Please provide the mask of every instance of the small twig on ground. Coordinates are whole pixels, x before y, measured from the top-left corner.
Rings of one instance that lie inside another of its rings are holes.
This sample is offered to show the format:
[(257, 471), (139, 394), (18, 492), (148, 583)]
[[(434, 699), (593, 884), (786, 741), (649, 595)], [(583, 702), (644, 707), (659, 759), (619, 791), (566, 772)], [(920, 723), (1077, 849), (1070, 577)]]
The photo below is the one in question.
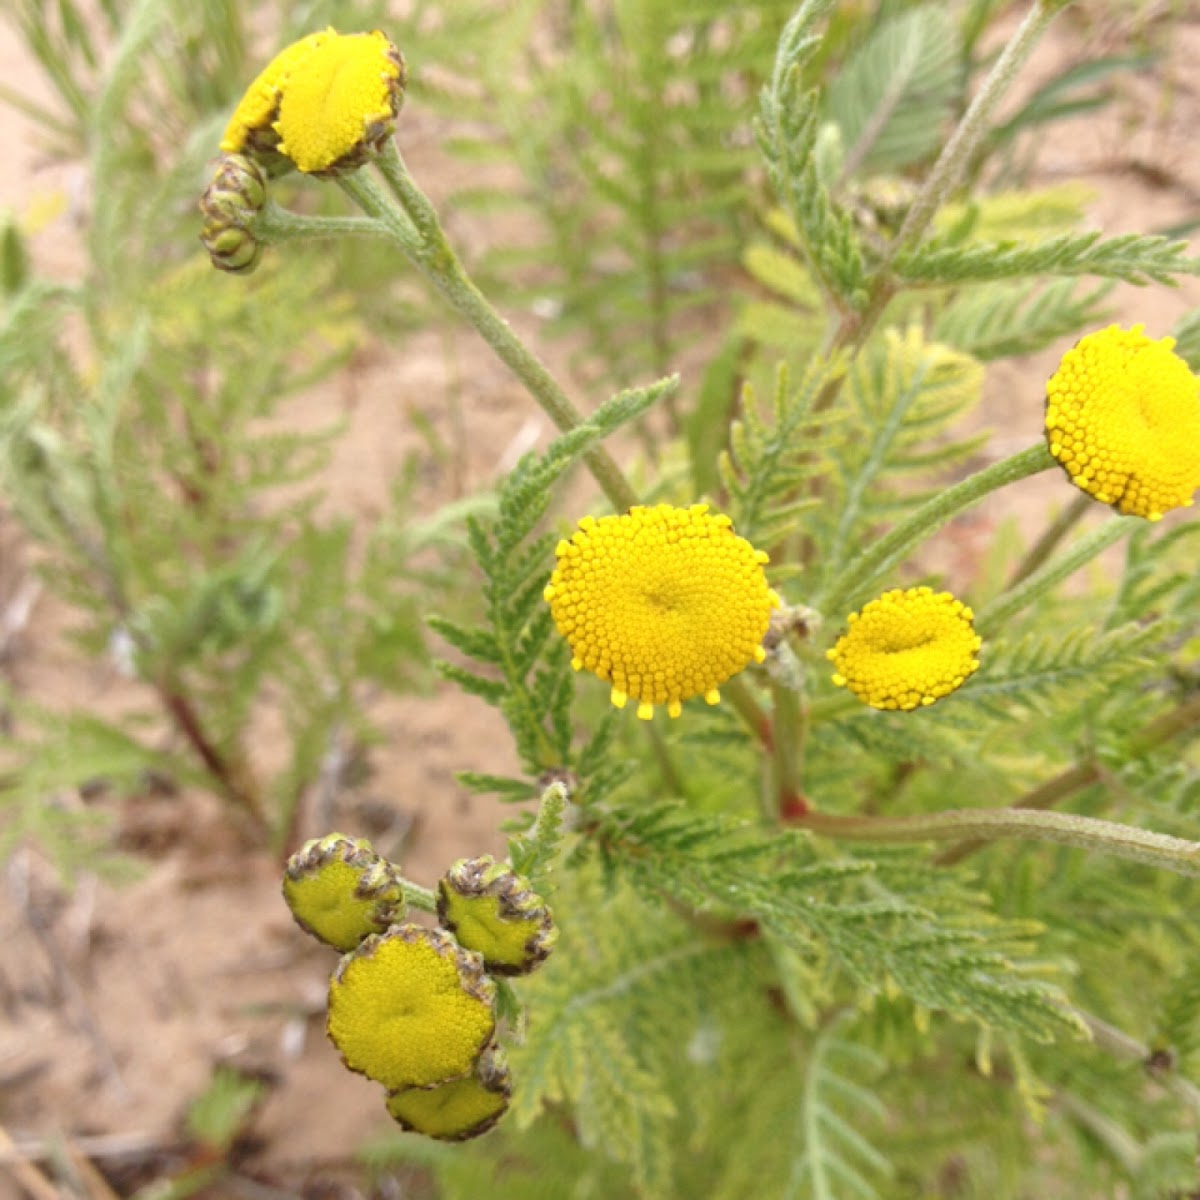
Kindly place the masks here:
[(25, 1158), (20, 1156), (10, 1157), (14, 1148), (12, 1140), (2, 1125), (0, 1128), (0, 1163), (25, 1191), (35, 1200), (62, 1200), (58, 1190), (42, 1172)]
[[(165, 1142), (159, 1137), (147, 1131), (78, 1137), (71, 1140), (74, 1150), (91, 1160), (104, 1159), (142, 1159), (147, 1157), (179, 1153), (183, 1150), (179, 1144)], [(0, 1168), (16, 1162), (45, 1160), (51, 1158), (61, 1144), (55, 1138), (14, 1134), (9, 1136), (8, 1145), (0, 1147)]]
[(30, 851), (25, 849), (14, 855), (9, 865), (8, 878), (11, 893), (17, 906), (23, 915), (27, 926), (44, 953), (60, 993), (73, 1013), (75, 1022), (91, 1044), (106, 1078), (122, 1103), (128, 1102), (131, 1097), (116, 1060), (112, 1047), (88, 1004), (85, 994), (72, 973), (45, 917), (31, 898), (30, 877)]
[(34, 577), (28, 576), (22, 580), (0, 615), (0, 662), (5, 661), (10, 653), (14, 643), (27, 626), (43, 589), (41, 581)]

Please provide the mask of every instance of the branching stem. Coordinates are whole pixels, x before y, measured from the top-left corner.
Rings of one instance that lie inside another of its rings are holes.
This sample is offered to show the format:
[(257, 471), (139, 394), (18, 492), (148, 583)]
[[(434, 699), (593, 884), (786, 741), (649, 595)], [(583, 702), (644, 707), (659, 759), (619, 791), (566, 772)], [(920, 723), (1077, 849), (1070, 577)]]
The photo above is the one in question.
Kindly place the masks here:
[(1200, 879), (1200, 843), (1114, 822), (1072, 814), (1017, 808), (972, 810), (953, 810), (908, 816), (860, 817), (809, 813), (796, 823), (818, 834), (838, 839), (873, 842), (925, 842), (969, 837), (984, 841), (1012, 839), (1057, 843), (1102, 853)]

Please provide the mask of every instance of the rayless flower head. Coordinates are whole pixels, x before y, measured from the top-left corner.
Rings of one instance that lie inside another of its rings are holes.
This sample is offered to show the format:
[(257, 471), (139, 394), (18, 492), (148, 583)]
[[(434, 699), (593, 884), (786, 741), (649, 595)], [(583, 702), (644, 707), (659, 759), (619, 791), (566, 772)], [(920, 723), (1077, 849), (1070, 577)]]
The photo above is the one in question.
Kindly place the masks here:
[(558, 937), (550, 911), (525, 878), (488, 854), (456, 862), (439, 882), (437, 890), (437, 911), (442, 925), (454, 934), (461, 945), (482, 955), (486, 969), (494, 974), (509, 975), (527, 974), (535, 969), (547, 958)]
[(366, 938), (356, 950), (343, 957), (330, 983), (327, 1030), (348, 1067), (394, 1090), (435, 1085), (470, 1074), (495, 1031), (495, 984), (484, 974), (481, 956), (459, 946), (450, 934), (409, 924), (391, 927), (386, 933)]
[(308, 842), (288, 860), (284, 871), (283, 893), (297, 923), (314, 937), (342, 951), (351, 950), (371, 933), (378, 933), (404, 918), (405, 908), (403, 889), (396, 868), (373, 850), (369, 842), (334, 833)]
[(1050, 450), (1079, 488), (1123, 514), (1136, 515), (1155, 521), (1172, 508), (1189, 507), (1200, 484), (1200, 383), (1182, 358), (1173, 352), (1174, 339), (1150, 340), (1140, 324), (1127, 331), (1115, 325), (1085, 336), (1066, 354), (1047, 385), (1046, 434)]
[(511, 1078), (503, 1053), (497, 1046), (485, 1047), (471, 1075), (427, 1088), (409, 1088), (390, 1093), (387, 1103), (388, 1112), (405, 1130), (448, 1141), (462, 1141), (479, 1136), (492, 1128), (508, 1108), (511, 1094)]
[(633, 507), (626, 515), (581, 519), (578, 532), (557, 546), (557, 565), (544, 592), (556, 626), (572, 648), (574, 669), (586, 668), (612, 684), (611, 700), (619, 708), (631, 697), (638, 701), (638, 717), (650, 720), (655, 704), (666, 704), (671, 717), (679, 716), (683, 700), (701, 694), (710, 705), (719, 702), (718, 686), (766, 654), (761, 645), (778, 597), (769, 587), (762, 567), (768, 557), (733, 532), (729, 517), (710, 513), (704, 504), (683, 508), (663, 504), (653, 507)]
[(877, 709), (906, 711), (930, 704), (956, 690), (980, 666), (976, 656), (982, 641), (974, 631), (972, 611), (947, 592), (935, 593), (928, 586), (889, 591), (848, 617), (848, 630), (826, 654), (836, 667), (833, 683), (847, 688), (866, 704)]
[(222, 151), (254, 155), (276, 174), (281, 165), (293, 165), (303, 173), (330, 176), (357, 169), (390, 138), (403, 99), (406, 77), (403, 56), (382, 32), (342, 35), (329, 28), (298, 41), (277, 55), (248, 89), (230, 121), (221, 144)]

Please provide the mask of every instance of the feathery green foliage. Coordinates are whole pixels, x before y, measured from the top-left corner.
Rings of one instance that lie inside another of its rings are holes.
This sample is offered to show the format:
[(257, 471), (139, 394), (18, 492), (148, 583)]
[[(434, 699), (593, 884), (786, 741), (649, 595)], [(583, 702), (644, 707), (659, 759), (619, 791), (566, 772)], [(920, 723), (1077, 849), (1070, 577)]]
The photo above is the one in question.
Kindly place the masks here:
[[(377, 740), (370, 699), (420, 683), (425, 627), (444, 643), (439, 673), (504, 716), (520, 767), (499, 775), (490, 746), (460, 747), (463, 786), (536, 808), (508, 821), (508, 860), (551, 906), (559, 942), (537, 972), (498, 983), (497, 1034), (513, 1069), (512, 1109), (493, 1134), (466, 1146), (396, 1136), (371, 1147), (376, 1169), (415, 1163), (417, 1196), (864, 1197), (1184, 1196), (1195, 1190), (1194, 1143), (1200, 1107), (1194, 878), (1200, 851), (1200, 593), (1193, 518), (1095, 520), (1091, 501), (997, 525), (990, 510), (952, 525), (993, 493), (1047, 470), (1063, 496), (1070, 486), (1044, 442), (1044, 386), (1025, 372), (1002, 416), (1010, 458), (977, 422), (989, 364), (1068, 343), (1102, 320), (1116, 281), (1167, 285), (1196, 270), (1182, 241), (1089, 230), (1087, 188), (1019, 186), (1027, 134), (1104, 103), (1116, 74), (1146, 57), (1074, 62), (1014, 107), (1004, 93), (1061, 2), (1029, 0), (995, 56), (999, 3), (662, 0), (479, 0), (449, 6), (418, 0), (394, 21), (376, 0), (279, 7), (105, 0), (90, 23), (66, 0), (40, 25), (36, 6), (16, 0), (9, 11), (53, 82), (53, 108), (24, 103), (61, 154), (85, 155), (95, 181), (83, 238), (88, 269), (70, 285), (38, 275), (18, 218), (0, 229), (0, 488), (94, 654), (106, 654), (139, 685), (136, 719), (56, 718), (13, 690), (0, 791), (0, 852), (34, 839), (67, 871), (88, 864), (101, 834), (69, 798), (84, 779), (129, 792), (157, 782), (215, 789), (280, 848), (298, 839), (309, 794), (339, 809), (335, 764)], [(453, 123), (444, 147), (469, 167), (470, 186), (449, 189), (454, 231), (479, 221), (501, 232), (477, 257), (484, 289), (474, 286), (404, 157), (390, 150), (340, 191), (294, 175), (271, 180), (269, 218), (247, 215), (245, 235), (268, 243), (258, 275), (217, 279), (201, 264), (185, 209), (252, 67), (250, 27), (280, 46), (324, 23), (392, 32), (410, 63), (408, 102)], [(287, 404), (349, 359), (371, 327), (394, 334), (449, 318), (468, 319), (558, 428), (495, 487), (426, 516), (413, 462), (370, 524), (332, 513), (319, 485), (344, 426), (294, 420)], [(557, 631), (544, 594), (558, 540), (595, 501), (585, 467), (615, 508), (710, 503), (770, 562), (741, 549), (755, 596), (703, 594), (712, 544), (685, 568), (667, 550), (585, 570), (577, 620), (610, 603), (619, 618), (601, 628), (600, 680), (572, 670), (586, 655)], [(860, 605), (922, 581), (971, 605), (979, 668), (935, 626), (895, 626), (854, 665), (911, 691), (911, 711), (869, 707), (846, 685)], [(663, 717), (665, 668), (733, 614), (758, 622), (740, 669), (693, 688), (678, 722)], [(570, 335), (576, 382), (609, 400), (577, 402), (482, 294), (494, 288)], [(1156, 430), (1154, 383), (1143, 380), (1137, 412), (1114, 415), (1116, 437), (1158, 439), (1154, 456), (1188, 463), (1193, 431)], [(363, 205), (371, 249), (310, 250), (302, 239), (340, 232), (343, 193)], [(266, 721), (284, 730), (281, 760), (265, 766), (253, 733)], [(1175, 326), (1181, 356), (1200, 364), (1200, 317)], [(658, 713), (605, 707), (609, 694), (657, 704)], [(406, 882), (414, 907), (432, 908), (430, 893)]]

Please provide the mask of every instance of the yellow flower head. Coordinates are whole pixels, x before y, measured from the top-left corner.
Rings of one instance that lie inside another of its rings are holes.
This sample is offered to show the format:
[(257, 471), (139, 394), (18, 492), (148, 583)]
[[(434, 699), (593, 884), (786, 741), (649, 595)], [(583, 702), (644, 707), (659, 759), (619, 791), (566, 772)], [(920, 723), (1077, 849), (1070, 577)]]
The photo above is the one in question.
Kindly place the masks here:
[(877, 709), (906, 711), (930, 704), (956, 690), (979, 666), (976, 656), (982, 641), (974, 632), (972, 611), (947, 592), (935, 593), (928, 586), (889, 591), (848, 617), (848, 630), (826, 654), (837, 669), (832, 682), (851, 691), (866, 704)]
[(327, 1030), (348, 1067), (395, 1090), (439, 1084), (469, 1074), (495, 1031), (495, 984), (484, 974), (481, 957), (460, 947), (447, 932), (409, 925), (392, 926), (385, 934), (368, 937), (355, 951), (343, 957), (330, 983)]
[(779, 598), (768, 586), (763, 569), (768, 557), (733, 532), (728, 516), (711, 514), (702, 503), (686, 509), (665, 504), (633, 508), (625, 515), (581, 519), (578, 532), (556, 548), (558, 562), (544, 593), (557, 628), (572, 648), (574, 669), (586, 668), (612, 684), (611, 702), (622, 708), (630, 696), (639, 701), (638, 717), (649, 720), (655, 704), (667, 704), (670, 717), (679, 716), (683, 700), (701, 694), (710, 705), (719, 702), (718, 686), (753, 662), (764, 661), (762, 641)]
[(549, 909), (531, 889), (529, 881), (489, 855), (456, 862), (439, 882), (437, 893), (437, 908), (440, 922), (453, 933), (461, 945), (482, 955), (486, 968), (494, 974), (511, 975), (530, 973), (546, 959), (558, 937)]
[(401, 883), (394, 866), (374, 852), (369, 842), (335, 833), (306, 843), (286, 864), (283, 883), (284, 896), (298, 924), (316, 938), (342, 951), (354, 949), (367, 935), (381, 931), (404, 918), (405, 902)]
[(312, 34), (292, 44), (276, 55), (247, 89), (228, 124), (219, 147), (224, 153), (261, 155), (268, 154), (277, 147), (279, 138), (273, 127), (278, 111), (283, 87), (297, 65), (305, 60), (321, 44), (338, 34), (332, 28)]
[(318, 175), (332, 175), (360, 167), (391, 135), (403, 97), (406, 77), (403, 57), (382, 32), (344, 35), (329, 29), (297, 41), (274, 58), (249, 88), (232, 117), (221, 144), (221, 150), (267, 156), (282, 155), (301, 171)]
[(1115, 325), (1083, 337), (1064, 357), (1047, 386), (1046, 433), (1050, 450), (1079, 488), (1120, 512), (1158, 521), (1169, 509), (1191, 506), (1193, 493), (1200, 487), (1200, 384), (1184, 360), (1173, 352), (1174, 339), (1150, 340), (1140, 324), (1127, 331)]
[(473, 1073), (463, 1078), (427, 1088), (410, 1088), (391, 1093), (387, 1102), (387, 1110), (404, 1129), (441, 1140), (460, 1141), (479, 1136), (492, 1128), (508, 1108), (511, 1092), (511, 1076), (498, 1047), (490, 1046), (482, 1054)]

